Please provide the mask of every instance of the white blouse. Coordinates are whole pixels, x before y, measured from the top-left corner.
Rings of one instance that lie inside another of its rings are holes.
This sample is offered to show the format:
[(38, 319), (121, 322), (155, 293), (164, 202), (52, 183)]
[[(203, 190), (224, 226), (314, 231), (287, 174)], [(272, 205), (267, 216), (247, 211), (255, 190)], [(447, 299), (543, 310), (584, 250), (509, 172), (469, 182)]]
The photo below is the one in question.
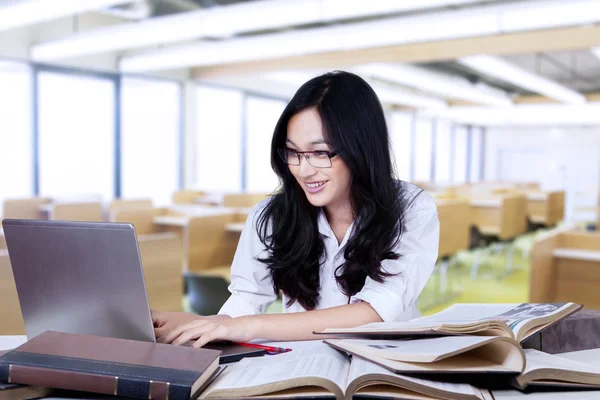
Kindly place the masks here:
[[(409, 201), (416, 196), (405, 217), (405, 229), (394, 251), (400, 255), (399, 260), (383, 260), (382, 265), (385, 270), (398, 275), (386, 278), (382, 284), (367, 277), (363, 289), (349, 299), (338, 287), (334, 274), (336, 267), (344, 263), (344, 248), (352, 231), (353, 224), (348, 229), (343, 241), (339, 244), (322, 210), (318, 218), (318, 228), (323, 237), (326, 258), (321, 267), (320, 281), (320, 291), (317, 309), (323, 309), (363, 301), (368, 302), (384, 321), (405, 321), (419, 316), (416, 306), (417, 299), (431, 274), (438, 256), (439, 232), (439, 221), (435, 203), (431, 196), (414, 185), (405, 182), (406, 195)], [(266, 265), (255, 259), (260, 255), (264, 257), (265, 249), (258, 236), (255, 225), (257, 215), (265, 204), (264, 202), (254, 208), (249, 215), (238, 245), (231, 268), (231, 283), (229, 287), (231, 295), (218, 313), (234, 317), (264, 313), (277, 297), (274, 291), (271, 276)], [(297, 301), (290, 306), (285, 306), (289, 298), (283, 294), (284, 312), (300, 312), (305, 310)]]

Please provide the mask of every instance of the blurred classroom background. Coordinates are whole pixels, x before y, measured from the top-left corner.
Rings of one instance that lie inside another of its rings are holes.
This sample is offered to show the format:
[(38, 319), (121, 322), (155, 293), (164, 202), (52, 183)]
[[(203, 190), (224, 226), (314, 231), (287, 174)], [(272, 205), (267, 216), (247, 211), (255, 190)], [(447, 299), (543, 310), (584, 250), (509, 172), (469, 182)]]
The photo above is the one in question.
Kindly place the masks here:
[[(167, 311), (186, 310), (204, 314), (215, 313), (226, 299), (230, 264), (249, 209), (278, 187), (269, 161), (270, 141), (276, 120), (297, 88), (311, 77), (337, 68), (352, 71), (369, 80), (385, 108), (399, 178), (416, 183), (436, 198), (441, 225), (439, 262), (418, 303), (422, 313), (430, 313), (455, 302), (576, 301), (600, 309), (600, 234), (597, 230), (600, 204), (600, 1), (594, 0), (368, 0), (0, 0), (0, 199), (2, 218), (24, 218), (131, 222), (136, 226), (151, 307)], [(24, 333), (6, 245), (0, 230), (0, 334)], [(280, 301), (268, 311), (281, 311)]]

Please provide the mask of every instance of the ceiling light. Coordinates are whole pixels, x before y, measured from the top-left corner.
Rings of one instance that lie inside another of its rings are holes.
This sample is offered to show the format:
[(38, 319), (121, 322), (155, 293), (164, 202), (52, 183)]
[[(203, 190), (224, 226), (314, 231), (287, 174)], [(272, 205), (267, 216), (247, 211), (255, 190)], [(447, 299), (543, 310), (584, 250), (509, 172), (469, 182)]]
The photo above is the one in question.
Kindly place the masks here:
[(48, 21), (89, 11), (103, 9), (103, 8), (131, 2), (131, 0), (55, 0), (51, 1), (45, 0), (17, 0), (8, 2), (4, 5), (0, 5), (0, 31), (3, 31)]
[(483, 85), (474, 85), (463, 79), (456, 77), (439, 74), (422, 68), (404, 64), (398, 65), (373, 64), (356, 67), (362, 73), (398, 84), (409, 87), (421, 90), (451, 99), (458, 99), (474, 103), (496, 106), (510, 106), (512, 103), (511, 99), (502, 91)]
[(479, 0), (381, 0), (359, 1), (337, 0), (263, 0), (217, 7), (150, 19), (144, 21), (102, 28), (71, 35), (66, 38), (39, 44), (32, 48), (32, 57), (39, 61), (47, 61), (83, 55), (168, 44), (206, 37), (229, 37), (238, 33), (326, 22), (337, 20), (411, 11), (447, 6), (474, 3)]
[(477, 55), (457, 59), (458, 62), (474, 70), (536, 93), (540, 94), (564, 103), (573, 104), (582, 104), (586, 102), (585, 96), (542, 76), (530, 72), (524, 69), (505, 61), (498, 57), (483, 55)]
[[(120, 68), (125, 71), (134, 71), (138, 72), (186, 67), (236, 63), (338, 51), (343, 51), (403, 44), (447, 40), (470, 37), (497, 35), (535, 29), (547, 29), (564, 25), (563, 21), (556, 17), (564, 13), (569, 24), (584, 24), (600, 21), (600, 3), (596, 0), (546, 0), (523, 3), (498, 4), (470, 9), (449, 10), (413, 16), (407, 16), (355, 23), (247, 37), (218, 42), (201, 42), (167, 48), (142, 54), (126, 56), (120, 61)], [(170, 26), (167, 30), (174, 31), (178, 26)], [(523, 15), (534, 16), (523, 20)]]

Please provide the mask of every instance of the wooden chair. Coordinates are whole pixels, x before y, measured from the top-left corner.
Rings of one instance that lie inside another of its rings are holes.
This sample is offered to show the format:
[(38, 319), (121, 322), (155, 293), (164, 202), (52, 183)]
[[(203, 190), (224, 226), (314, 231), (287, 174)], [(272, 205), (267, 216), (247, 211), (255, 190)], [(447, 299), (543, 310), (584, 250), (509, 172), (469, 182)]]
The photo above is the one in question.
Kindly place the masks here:
[(555, 191), (551, 192), (536, 192), (528, 194), (527, 212), (529, 220), (533, 223), (547, 226), (551, 226), (555, 225), (564, 219), (565, 193), (564, 191)]
[(472, 223), (483, 235), (490, 236), (494, 236), (501, 240), (509, 240), (514, 238), (520, 234), (525, 233), (527, 229), (527, 201), (525, 196), (521, 194), (512, 194), (494, 198), (482, 199), (475, 199), (471, 200)]
[(196, 203), (196, 199), (201, 196), (205, 195), (206, 193), (202, 191), (188, 190), (181, 190), (175, 192), (172, 197), (173, 204), (192, 204)]
[(109, 221), (114, 221), (114, 215), (117, 211), (128, 210), (136, 210), (153, 209), (153, 203), (151, 199), (114, 199), (109, 206)]
[(82, 221), (99, 222), (104, 221), (104, 212), (102, 203), (98, 202), (84, 202), (80, 203), (60, 203), (53, 206), (50, 215), (51, 219), (56, 220)]
[(230, 268), (237, 246), (239, 239), (239, 233), (231, 232), (227, 231), (226, 226), (231, 223), (242, 222), (245, 217), (236, 213), (227, 213), (218, 215), (195, 217), (190, 218), (184, 240), (184, 246), (186, 250), (186, 270), (207, 275), (221, 276), (228, 281), (230, 280)]
[(4, 201), (2, 217), (4, 218), (19, 219), (43, 219), (43, 214), (41, 210), (42, 206), (50, 203), (51, 200), (47, 198), (28, 198), (26, 199), (8, 199)]
[(435, 286), (431, 303), (426, 306), (431, 307), (447, 302), (453, 295), (449, 289), (448, 280), (448, 271), (452, 266), (453, 256), (457, 254), (459, 251), (468, 249), (470, 241), (470, 207), (468, 201), (459, 199), (441, 199), (436, 196), (436, 203), (440, 225), (440, 236), (438, 254), (438, 262), (435, 267), (433, 277)]
[(455, 254), (459, 251), (468, 249), (470, 241), (470, 228), (471, 224), (469, 203), (465, 200), (458, 200), (436, 199), (436, 202), (440, 224), (440, 240), (438, 254), (438, 258), (441, 259)]
[(241, 193), (239, 194), (228, 194), (224, 195), (223, 200), (223, 206), (233, 208), (251, 208), (262, 201), (268, 198), (269, 194), (265, 193)]
[(24, 324), (21, 313), (20, 305), (18, 297), (7, 250), (0, 250), (0, 335), (21, 335), (25, 334)]
[(129, 223), (134, 225), (136, 232), (138, 236), (142, 235), (153, 234), (161, 232), (160, 228), (155, 225), (153, 221), (153, 218), (158, 215), (163, 215), (164, 210), (151, 208), (144, 209), (134, 210), (128, 209), (115, 211), (112, 216), (112, 222)]
[(150, 234), (138, 235), (138, 242), (144, 273), (149, 302), (152, 309), (163, 311), (182, 311), (183, 287), (182, 269), (183, 265), (183, 249), (181, 237), (173, 233), (160, 233), (158, 234)]
[(530, 302), (566, 302), (571, 301), (581, 304), (590, 309), (600, 309), (600, 295), (598, 291), (600, 284), (600, 233), (596, 232), (592, 233), (577, 232), (571, 228), (553, 230), (537, 238), (534, 244), (531, 256), (532, 267), (530, 281)]

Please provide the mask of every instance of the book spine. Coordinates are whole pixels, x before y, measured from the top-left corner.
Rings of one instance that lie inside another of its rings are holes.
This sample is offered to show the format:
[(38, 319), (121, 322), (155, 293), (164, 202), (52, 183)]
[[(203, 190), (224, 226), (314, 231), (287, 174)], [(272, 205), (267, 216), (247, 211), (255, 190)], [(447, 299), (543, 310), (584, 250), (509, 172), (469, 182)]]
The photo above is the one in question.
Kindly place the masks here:
[(98, 374), (37, 367), (33, 366), (6, 364), (0, 363), (0, 381), (11, 383), (96, 393), (135, 398), (157, 400), (189, 400), (192, 390), (188, 387), (167, 382), (142, 380), (129, 377)]

